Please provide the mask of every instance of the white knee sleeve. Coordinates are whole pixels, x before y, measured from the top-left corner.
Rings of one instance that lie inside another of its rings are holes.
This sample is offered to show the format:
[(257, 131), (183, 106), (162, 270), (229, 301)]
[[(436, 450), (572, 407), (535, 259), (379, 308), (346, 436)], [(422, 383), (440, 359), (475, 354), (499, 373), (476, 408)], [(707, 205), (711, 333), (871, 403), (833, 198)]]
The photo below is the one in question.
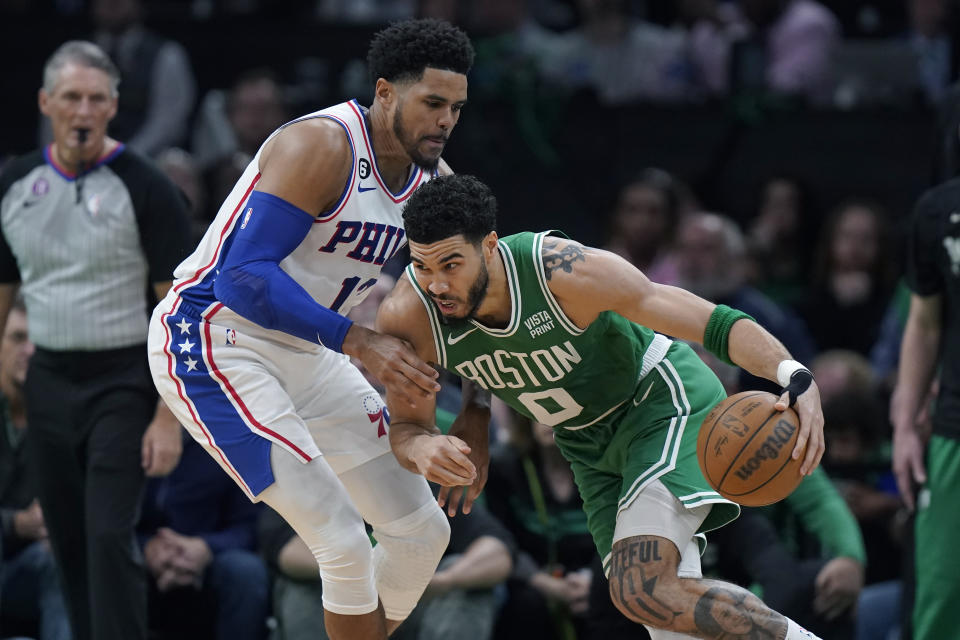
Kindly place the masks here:
[(383, 604), (387, 620), (402, 621), (410, 614), (433, 575), (449, 541), (450, 527), (446, 517), (435, 501), (430, 501), (414, 512), (400, 519), (374, 526), (374, 537), (378, 541), (373, 553), (374, 574), (377, 591)]
[(261, 493), (260, 498), (284, 517), (310, 549), (318, 564), (322, 583), (324, 608), (334, 613), (349, 615), (361, 615), (376, 610), (378, 602), (373, 576), (373, 551), (361, 515), (350, 501), (346, 491), (323, 458), (317, 458), (304, 465), (274, 444), (270, 454), (276, 482)]
[(334, 613), (348, 615), (361, 615), (374, 611), (379, 604), (373, 578), (373, 549), (362, 523), (359, 527), (353, 526), (336, 532), (327, 527), (321, 542), (315, 546), (308, 544), (319, 566), (322, 583), (322, 600), (325, 609)]

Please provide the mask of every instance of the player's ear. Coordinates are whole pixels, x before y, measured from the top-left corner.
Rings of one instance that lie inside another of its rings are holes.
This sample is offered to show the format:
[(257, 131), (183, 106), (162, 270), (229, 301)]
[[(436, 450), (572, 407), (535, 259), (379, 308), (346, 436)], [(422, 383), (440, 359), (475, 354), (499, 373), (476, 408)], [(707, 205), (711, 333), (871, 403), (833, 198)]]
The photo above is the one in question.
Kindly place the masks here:
[(394, 84), (384, 78), (380, 78), (376, 81), (375, 90), (375, 99), (381, 102), (385, 107), (390, 105), (393, 101), (396, 94), (396, 88)]
[(491, 259), (497, 247), (498, 240), (498, 236), (495, 231), (491, 231), (482, 241), (484, 256), (487, 260)]

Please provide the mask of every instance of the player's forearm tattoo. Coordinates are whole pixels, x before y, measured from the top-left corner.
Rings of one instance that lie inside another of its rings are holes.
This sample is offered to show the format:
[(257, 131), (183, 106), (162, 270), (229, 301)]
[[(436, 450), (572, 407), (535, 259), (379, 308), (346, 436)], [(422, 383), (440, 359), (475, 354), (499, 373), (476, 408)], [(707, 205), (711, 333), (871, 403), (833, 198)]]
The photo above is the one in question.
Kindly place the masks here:
[(697, 602), (694, 609), (694, 622), (700, 633), (706, 637), (720, 640), (730, 638), (757, 640), (780, 640), (786, 636), (787, 625), (784, 617), (766, 607), (761, 600), (746, 590), (732, 585), (712, 586)]
[(554, 271), (560, 269), (568, 273), (572, 273), (573, 269), (573, 263), (577, 261), (585, 261), (585, 255), (582, 247), (575, 244), (566, 244), (562, 247), (557, 239), (547, 237), (544, 239), (542, 257), (546, 280), (550, 280)]
[(619, 544), (613, 549), (612, 567), (609, 579), (611, 587), (611, 595), (620, 610), (632, 614), (634, 620), (644, 622), (656, 627), (668, 627), (681, 612), (674, 611), (655, 594), (658, 576), (649, 563), (661, 561), (659, 543), (655, 540), (641, 540), (641, 541)]

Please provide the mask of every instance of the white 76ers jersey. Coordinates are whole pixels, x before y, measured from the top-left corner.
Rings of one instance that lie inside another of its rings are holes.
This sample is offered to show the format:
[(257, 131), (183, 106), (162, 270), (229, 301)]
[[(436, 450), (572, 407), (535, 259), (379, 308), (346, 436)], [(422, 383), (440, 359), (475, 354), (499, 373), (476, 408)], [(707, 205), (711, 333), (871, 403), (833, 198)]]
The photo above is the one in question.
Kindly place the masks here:
[[(319, 214), (305, 240), (279, 265), (318, 303), (344, 315), (367, 296), (379, 275), (383, 264), (406, 243), (401, 214), (404, 203), (417, 187), (433, 176), (413, 164), (406, 184), (399, 194), (393, 194), (379, 174), (364, 109), (354, 100), (303, 116), (284, 126), (310, 118), (328, 118), (342, 126), (348, 138), (353, 159), (353, 169), (339, 201), (330, 210)], [(213, 284), (234, 235), (245, 223), (248, 209), (246, 204), (259, 179), (259, 161), (262, 146), (225, 201), (194, 253), (178, 266), (175, 272), (174, 290), (198, 314), (209, 319), (216, 313), (218, 323), (241, 324), (254, 331), (267, 332), (238, 316), (218, 302), (213, 293)], [(300, 339), (274, 331), (268, 331), (274, 339), (299, 346), (305, 344)]]

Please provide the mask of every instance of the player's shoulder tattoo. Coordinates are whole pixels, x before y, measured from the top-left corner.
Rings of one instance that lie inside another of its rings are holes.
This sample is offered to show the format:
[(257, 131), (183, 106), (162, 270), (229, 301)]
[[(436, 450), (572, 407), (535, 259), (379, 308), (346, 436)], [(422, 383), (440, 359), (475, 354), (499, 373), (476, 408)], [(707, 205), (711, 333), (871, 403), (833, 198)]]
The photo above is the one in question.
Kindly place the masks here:
[(572, 273), (576, 262), (586, 260), (584, 249), (582, 245), (550, 236), (544, 237), (541, 254), (546, 280), (550, 280), (554, 271), (561, 270), (567, 273)]

